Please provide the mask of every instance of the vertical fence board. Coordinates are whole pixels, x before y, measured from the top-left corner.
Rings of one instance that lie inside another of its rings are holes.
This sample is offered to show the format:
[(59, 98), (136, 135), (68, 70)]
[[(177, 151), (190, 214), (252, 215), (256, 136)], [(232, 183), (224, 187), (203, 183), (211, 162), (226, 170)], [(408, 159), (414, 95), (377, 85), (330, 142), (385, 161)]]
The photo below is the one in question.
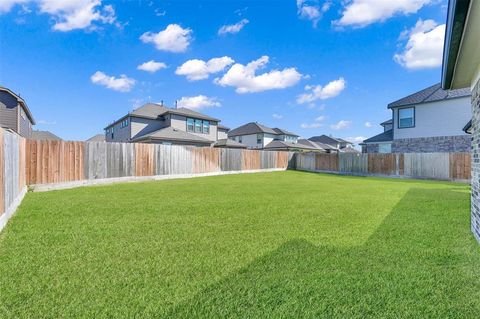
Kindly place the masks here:
[(0, 217), (5, 211), (5, 206), (4, 202), (5, 190), (4, 185), (5, 187), (4, 174), (4, 159), (5, 155), (4, 150), (4, 133), (3, 129), (0, 128)]

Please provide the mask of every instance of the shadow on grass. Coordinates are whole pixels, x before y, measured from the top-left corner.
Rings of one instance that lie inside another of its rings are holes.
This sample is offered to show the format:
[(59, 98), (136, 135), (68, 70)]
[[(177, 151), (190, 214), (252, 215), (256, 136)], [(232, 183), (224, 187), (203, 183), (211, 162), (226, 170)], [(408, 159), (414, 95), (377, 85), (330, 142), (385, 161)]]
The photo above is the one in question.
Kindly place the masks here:
[(172, 308), (167, 317), (184, 318), (218, 318), (233, 317), (250, 318), (254, 317), (263, 318), (336, 317), (340, 318), (389, 317), (474, 317), (480, 313), (480, 250), (471, 237), (468, 218), (469, 214), (468, 195), (454, 189), (412, 189), (407, 193), (363, 246), (350, 248), (318, 247), (302, 239), (288, 241), (269, 254), (257, 259), (246, 267), (200, 292), (192, 298)]

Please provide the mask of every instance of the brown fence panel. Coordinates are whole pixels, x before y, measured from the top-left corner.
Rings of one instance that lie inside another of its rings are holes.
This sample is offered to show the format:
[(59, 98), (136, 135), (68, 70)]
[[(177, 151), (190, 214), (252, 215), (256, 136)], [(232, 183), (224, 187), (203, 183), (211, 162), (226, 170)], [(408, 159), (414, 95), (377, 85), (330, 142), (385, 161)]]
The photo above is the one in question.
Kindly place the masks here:
[[(27, 184), (39, 184), (65, 182), (84, 179), (83, 151), (84, 152), (83, 142), (47, 141), (23, 140), (20, 146), (20, 150), (24, 149), (25, 154), (20, 153), (20, 162), (25, 164), (24, 179)], [(20, 181), (22, 181), (22, 175), (20, 175)]]
[(242, 150), (242, 170), (254, 170), (259, 169), (261, 168), (260, 153), (258, 150)]
[(391, 175), (397, 175), (397, 154), (368, 154), (368, 173), (372, 174)]
[(193, 173), (200, 173), (215, 172), (220, 171), (220, 149), (214, 148), (202, 147), (204, 148), (194, 148), (192, 153), (193, 157)]
[(26, 185), (26, 142), (25, 138), (19, 138), (19, 146), (18, 144), (19, 150), (19, 184), (18, 182), (19, 189), (19, 193)]
[(154, 162), (154, 151), (155, 149), (153, 144), (140, 144), (136, 143), (135, 146), (135, 176), (153, 176), (155, 171)]
[(316, 154), (315, 155), (315, 169), (317, 170), (330, 171), (336, 172), (340, 169), (338, 165), (339, 161), (338, 154), (326, 154), (318, 153)]
[(448, 156), (450, 156), (450, 178), (454, 179), (467, 180), (471, 178), (471, 155), (468, 153), (452, 153)]
[(276, 151), (276, 168), (287, 168), (289, 163), (289, 153), (287, 152), (278, 151), (277, 153)]

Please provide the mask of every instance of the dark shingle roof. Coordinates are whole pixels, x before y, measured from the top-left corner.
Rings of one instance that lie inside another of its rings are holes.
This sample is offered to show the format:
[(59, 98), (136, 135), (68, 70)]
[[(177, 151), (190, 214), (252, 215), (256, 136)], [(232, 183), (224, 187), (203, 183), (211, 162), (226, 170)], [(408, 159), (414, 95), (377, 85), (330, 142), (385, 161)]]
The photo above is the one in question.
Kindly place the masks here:
[(207, 120), (215, 122), (220, 122), (220, 120), (216, 118), (185, 108), (172, 109), (159, 104), (153, 103), (148, 103), (130, 112), (126, 115), (117, 120), (106, 127), (107, 128), (115, 124), (120, 121), (129, 116), (139, 117), (152, 119), (156, 119), (161, 116), (169, 114), (173, 114)]
[(468, 88), (453, 90), (442, 90), (440, 83), (434, 85), (415, 93), (391, 103), (388, 106), (388, 108), (406, 106), (444, 100), (452, 99), (454, 98), (470, 96), (471, 94), (470, 89)]
[(393, 130), (388, 130), (363, 141), (363, 143), (367, 143), (384, 142), (392, 141), (393, 139)]
[(279, 128), (273, 128), (274, 131), (278, 133), (276, 134), (283, 135), (289, 135), (298, 137), (299, 135), (296, 134), (286, 130)]
[(247, 135), (252, 134), (263, 133), (267, 133), (271, 134), (278, 135), (278, 133), (272, 129), (259, 123), (255, 122), (251, 122), (246, 124), (232, 130), (228, 132), (228, 137), (234, 136)]
[(466, 133), (468, 134), (472, 134), (472, 120), (471, 120), (468, 122), (467, 123), (462, 130)]
[(299, 144), (301, 144), (317, 148), (317, 149), (325, 151), (329, 150), (333, 150), (337, 149), (329, 145), (318, 142), (314, 142), (307, 139), (300, 139), (296, 142)]
[(214, 147), (234, 148), (239, 148), (246, 149), (247, 147), (247, 145), (246, 145), (230, 139), (219, 139), (214, 145)]
[(343, 143), (352, 144), (352, 143), (343, 139), (325, 135), (320, 135), (322, 136), (315, 136), (308, 139), (309, 140), (314, 142), (321, 143), (329, 145), (334, 145), (338, 143)]
[(213, 142), (206, 139), (190, 133), (183, 131), (175, 129), (172, 127), (166, 127), (148, 134), (146, 134), (132, 140), (134, 142), (146, 140), (157, 140), (176, 141), (191, 142), (207, 144), (211, 144)]
[(387, 120), (379, 124), (382, 126), (390, 124), (393, 124), (393, 119), (388, 119), (390, 120)]
[(228, 131), (230, 130), (230, 128), (220, 124), (217, 124), (217, 129)]
[(105, 134), (97, 134), (93, 136), (86, 140), (88, 142), (104, 142), (105, 140)]
[(61, 138), (54, 134), (48, 131), (33, 130), (31, 135), (31, 139), (36, 140), (55, 140), (59, 141), (62, 140)]
[(296, 143), (292, 143), (279, 140), (274, 140), (265, 146), (264, 149), (282, 149), (293, 150), (295, 149), (313, 151), (322, 151), (316, 147), (309, 146), (304, 144)]

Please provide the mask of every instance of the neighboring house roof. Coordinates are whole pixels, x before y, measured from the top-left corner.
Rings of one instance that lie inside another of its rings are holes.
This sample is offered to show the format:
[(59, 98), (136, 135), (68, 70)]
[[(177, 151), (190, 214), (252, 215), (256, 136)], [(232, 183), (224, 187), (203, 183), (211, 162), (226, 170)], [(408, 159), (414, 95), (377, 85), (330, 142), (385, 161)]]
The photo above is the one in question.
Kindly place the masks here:
[(462, 97), (466, 97), (471, 95), (470, 89), (466, 88), (454, 90), (442, 90), (440, 82), (434, 85), (403, 98), (389, 104), (388, 108), (400, 107), (405, 106), (416, 105), (430, 102), (447, 100)]
[(61, 138), (54, 134), (48, 131), (33, 130), (31, 134), (30, 139), (35, 140), (58, 140), (56, 141), (62, 140)]
[(210, 144), (213, 142), (206, 139), (171, 127), (167, 127), (141, 136), (132, 140), (132, 142), (136, 142), (148, 140), (159, 140), (174, 141), (191, 142), (205, 144)]
[(329, 145), (317, 142), (315, 142), (305, 139), (299, 139), (296, 144), (300, 144), (316, 148), (319, 150), (327, 151), (328, 150), (333, 150), (337, 149)]
[(393, 130), (388, 130), (363, 141), (363, 143), (371, 143), (386, 142), (393, 141)]
[(172, 109), (159, 104), (153, 103), (148, 103), (130, 112), (126, 115), (120, 118), (106, 127), (107, 128), (119, 122), (125, 118), (129, 116), (144, 118), (153, 119), (157, 119), (162, 116), (169, 114), (173, 114), (207, 120), (215, 122), (220, 122), (220, 120), (216, 118), (185, 108)]
[(234, 148), (239, 148), (246, 149), (247, 147), (247, 145), (246, 145), (230, 139), (219, 139), (214, 145), (214, 147)]
[(336, 138), (331, 136), (323, 135), (320, 136), (314, 136), (308, 139), (309, 140), (314, 142), (321, 143), (329, 145), (335, 145), (339, 143), (341, 143), (354, 144), (340, 138)]
[(232, 130), (228, 132), (228, 137), (246, 135), (261, 133), (267, 133), (277, 135), (279, 134), (271, 128), (256, 122), (251, 122), (246, 124)]
[(100, 142), (105, 141), (105, 134), (97, 134), (95, 135), (85, 141), (89, 142)]
[(30, 120), (30, 122), (34, 125), (36, 124), (35, 120), (26, 103), (25, 100), (15, 93), (6, 87), (0, 86), (0, 90), (8, 93), (17, 99), (18, 103), (20, 103), (22, 106), (25, 112)]
[(464, 127), (462, 130), (466, 133), (468, 134), (472, 134), (472, 120), (470, 120)]
[(286, 130), (279, 128), (273, 128), (273, 129), (277, 134), (282, 135), (287, 135), (294, 136), (298, 137), (299, 135), (296, 134)]
[(339, 152), (344, 153), (361, 153), (360, 151), (356, 150), (357, 149), (350, 147), (349, 147), (339, 150)]
[(390, 119), (385, 121), (379, 124), (382, 126), (384, 126), (389, 124), (393, 124), (393, 119)]
[(264, 149), (278, 149), (295, 150), (299, 150), (318, 151), (322, 151), (316, 147), (309, 146), (304, 144), (294, 143), (287, 142), (279, 140), (274, 140), (265, 146)]
[(229, 131), (230, 129), (230, 128), (220, 124), (218, 124), (217, 127), (218, 131), (219, 130)]

